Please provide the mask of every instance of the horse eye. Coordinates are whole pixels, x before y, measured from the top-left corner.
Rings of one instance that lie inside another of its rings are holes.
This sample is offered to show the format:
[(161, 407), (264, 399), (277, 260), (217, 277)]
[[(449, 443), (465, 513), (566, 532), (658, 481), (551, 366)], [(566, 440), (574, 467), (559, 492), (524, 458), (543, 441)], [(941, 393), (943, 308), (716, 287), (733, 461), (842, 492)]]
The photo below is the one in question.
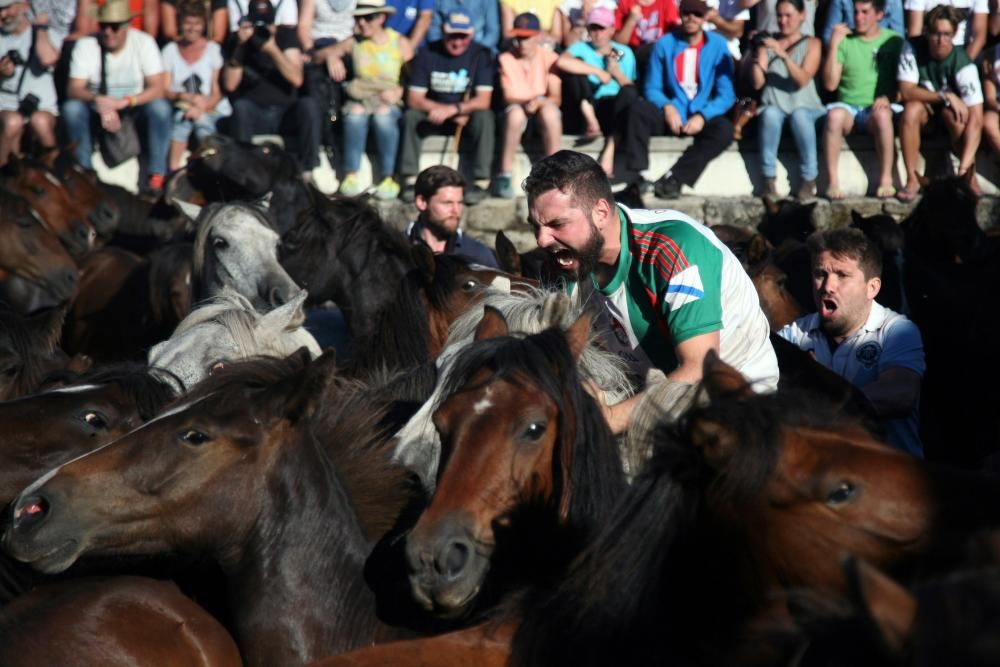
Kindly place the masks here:
[(481, 282), (474, 278), (468, 278), (463, 284), (461, 289), (464, 291), (471, 291), (479, 288), (483, 286)]
[(33, 194), (37, 196), (41, 196), (45, 194), (45, 190), (40, 186), (31, 186), (31, 190)]
[(183, 432), (180, 436), (181, 440), (189, 444), (197, 446), (208, 442), (211, 438), (207, 435), (194, 429)]
[(108, 426), (108, 420), (104, 415), (96, 411), (88, 411), (82, 417), (83, 421), (93, 428), (100, 429), (106, 429)]
[(224, 238), (218, 237), (214, 237), (212, 240), (213, 246), (218, 249), (224, 249), (228, 248), (229, 244)]
[(852, 499), (856, 491), (856, 487), (850, 482), (844, 481), (837, 485), (828, 495), (826, 499), (826, 504), (831, 505), (840, 505), (845, 503)]
[(538, 440), (545, 432), (547, 424), (543, 421), (530, 423), (522, 436), (522, 438), (533, 441)]

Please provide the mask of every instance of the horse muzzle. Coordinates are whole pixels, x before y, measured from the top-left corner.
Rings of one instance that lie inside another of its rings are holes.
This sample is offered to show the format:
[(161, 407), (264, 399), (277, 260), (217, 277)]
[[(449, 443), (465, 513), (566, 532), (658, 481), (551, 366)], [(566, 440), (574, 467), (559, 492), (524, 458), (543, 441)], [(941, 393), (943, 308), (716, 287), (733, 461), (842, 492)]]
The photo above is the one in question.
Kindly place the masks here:
[(31, 494), (17, 498), (11, 507), (8, 525), (3, 536), (3, 546), (5, 551), (17, 560), (27, 563), (39, 571), (51, 574), (62, 572), (75, 562), (81, 551), (79, 539), (62, 535), (58, 531), (46, 530), (52, 513), (52, 503), (48, 497), (38, 494)]
[(466, 528), (445, 522), (430, 534), (424, 531), (410, 533), (407, 543), (406, 554), (412, 595), (419, 605), (440, 618), (457, 618), (466, 614), (472, 609), (489, 571), (493, 547), (474, 538), (471, 531)]

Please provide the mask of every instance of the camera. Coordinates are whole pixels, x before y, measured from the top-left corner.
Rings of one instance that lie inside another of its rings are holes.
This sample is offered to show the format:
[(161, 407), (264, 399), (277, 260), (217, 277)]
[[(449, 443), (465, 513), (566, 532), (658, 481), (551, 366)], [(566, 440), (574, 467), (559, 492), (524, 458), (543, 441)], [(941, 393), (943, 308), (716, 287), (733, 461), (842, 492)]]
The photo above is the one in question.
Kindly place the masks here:
[(750, 48), (755, 51), (763, 47), (764, 45), (764, 40), (774, 37), (771, 33), (765, 32), (756, 32), (750, 40)]
[(23, 66), (25, 63), (25, 61), (18, 50), (12, 49), (5, 54), (8, 59), (16, 66)]
[(622, 50), (615, 48), (611, 49), (610, 57), (616, 61), (620, 62), (624, 56), (624, 52)]
[(254, 35), (248, 42), (255, 48), (260, 48), (271, 36), (270, 27), (275, 23), (276, 15), (274, 8), (269, 0), (255, 0), (250, 4), (247, 15), (243, 19), (244, 22), (252, 23), (254, 28)]
[(28, 93), (20, 102), (17, 111), (23, 118), (28, 119), (38, 110), (40, 101), (38, 97), (34, 94)]

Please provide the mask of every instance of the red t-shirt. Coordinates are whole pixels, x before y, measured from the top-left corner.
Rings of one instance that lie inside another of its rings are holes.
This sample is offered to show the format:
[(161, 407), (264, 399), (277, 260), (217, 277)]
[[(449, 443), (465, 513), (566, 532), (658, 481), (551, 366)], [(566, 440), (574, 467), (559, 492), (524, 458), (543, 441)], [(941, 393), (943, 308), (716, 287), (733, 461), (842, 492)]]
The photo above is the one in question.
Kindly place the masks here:
[(676, 78), (682, 89), (684, 89), (689, 99), (693, 99), (697, 94), (699, 82), (698, 79), (698, 66), (700, 59), (700, 52), (705, 42), (704, 37), (696, 46), (690, 46), (682, 51), (676, 56), (674, 65)]
[[(680, 22), (678, 6), (674, 0), (655, 0), (652, 4), (646, 6), (640, 5), (642, 12), (642, 16), (628, 40), (628, 45), (633, 48), (646, 43), (653, 43)], [(634, 5), (638, 4), (638, 0), (620, 0), (616, 12), (616, 30), (620, 30)]]

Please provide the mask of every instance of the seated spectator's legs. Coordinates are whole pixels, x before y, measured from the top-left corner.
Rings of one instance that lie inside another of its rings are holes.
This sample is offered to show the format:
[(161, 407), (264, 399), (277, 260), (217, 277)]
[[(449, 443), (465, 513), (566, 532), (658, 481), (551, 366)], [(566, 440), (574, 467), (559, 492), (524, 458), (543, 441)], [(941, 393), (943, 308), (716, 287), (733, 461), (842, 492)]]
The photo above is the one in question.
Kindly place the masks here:
[(138, 114), (138, 119), (145, 128), (147, 157), (145, 166), (146, 174), (150, 176), (158, 175), (165, 176), (167, 169), (167, 158), (172, 128), (172, 106), (166, 99), (160, 98), (135, 108), (134, 113)]
[(287, 141), (289, 137), (295, 137), (296, 152), (304, 171), (310, 172), (319, 166), (319, 148), (321, 140), (321, 117), (320, 104), (316, 98), (309, 96), (300, 96), (284, 115), (281, 123), (283, 136)]
[[(563, 107), (566, 111), (566, 127), (576, 131), (582, 131), (586, 133), (599, 127), (597, 118), (594, 114), (593, 86), (586, 75), (565, 73), (561, 73)], [(583, 127), (578, 127), (582, 119)]]
[(670, 168), (669, 173), (683, 185), (693, 186), (709, 163), (723, 152), (733, 142), (733, 124), (726, 115), (714, 117), (705, 123), (704, 127), (698, 134), (694, 135), (694, 141), (683, 153), (674, 165)]
[(92, 111), (89, 104), (77, 99), (67, 99), (62, 105), (60, 114), (65, 127), (69, 143), (75, 146), (74, 154), (80, 165), (87, 169), (92, 169), (91, 155), (93, 150), (91, 134), (91, 127)]
[(495, 145), (495, 116), (493, 110), (473, 111), (469, 116), (469, 120), (462, 133), (459, 149), (461, 154), (467, 159), (473, 160), (473, 174), (476, 179), (488, 179)]
[(825, 115), (825, 109), (797, 108), (790, 116), (790, 125), (800, 159), (800, 177), (805, 182), (814, 182), (818, 176), (817, 135), (816, 126), (817, 120)]
[(426, 122), (427, 113), (413, 109), (407, 109), (403, 116), (403, 130), (400, 145), (399, 171), (402, 177), (415, 177), (419, 171), (419, 159), (423, 137), (437, 130), (442, 131), (444, 126), (435, 126)]
[(346, 177), (357, 174), (360, 169), (361, 159), (366, 143), (369, 125), (369, 115), (361, 103), (349, 103), (344, 109), (342, 120), (343, 140), (343, 147), (342, 166)]
[(180, 168), (184, 152), (187, 148), (194, 125), (194, 121), (188, 120), (184, 118), (185, 111), (178, 109), (173, 114), (171, 137), (168, 162), (170, 171), (175, 171)]
[(637, 180), (640, 172), (648, 168), (649, 160), (649, 140), (651, 136), (667, 134), (669, 130), (665, 120), (663, 111), (657, 108), (645, 98), (637, 98), (625, 116), (626, 121), (621, 128), (621, 139), (614, 158), (616, 179), (630, 181)]
[(379, 159), (378, 168), (381, 172), (378, 177), (379, 181), (394, 176), (397, 155), (399, 147), (400, 135), (400, 119), (402, 115), (402, 109), (397, 105), (387, 105), (376, 108), (372, 121), (374, 128), (376, 147)]
[(610, 176), (614, 174), (615, 153), (617, 138), (620, 133), (619, 128), (624, 127), (628, 120), (628, 114), (631, 106), (640, 97), (635, 85), (623, 86), (615, 97), (606, 96), (596, 101), (596, 108), (597, 116), (602, 132), (605, 137), (605, 143), (599, 156), (598, 161), (605, 173)]
[(6, 165), (12, 152), (19, 152), (21, 140), (23, 133), (24, 120), (20, 113), (16, 111), (6, 110), (0, 112), (0, 124), (2, 124), (2, 136), (0, 136), (0, 166)]
[(759, 137), (759, 146), (762, 176), (767, 180), (772, 180), (776, 179), (777, 156), (782, 130), (786, 115), (782, 110), (773, 105), (765, 106), (759, 116), (759, 125), (758, 129)]
[(975, 158), (981, 140), (982, 128), (982, 105), (967, 106), (967, 117), (965, 122), (959, 122), (954, 110), (950, 108), (943, 110), (943, 119), (952, 143), (952, 149), (959, 158), (959, 167), (956, 175), (964, 178), (973, 192), (978, 196), (982, 194), (976, 178), (976, 167)]
[(1000, 156), (1000, 112), (990, 110), (986, 110), (983, 115), (983, 132), (991, 150), (995, 156)]
[(236, 141), (249, 143), (256, 134), (276, 132), (279, 125), (282, 109), (278, 108), (262, 107), (248, 99), (238, 97), (231, 100), (232, 111), (229, 129), (229, 133)]
[(839, 157), (844, 137), (852, 131), (854, 126), (854, 115), (852, 111), (840, 106), (833, 106), (828, 110), (824, 142), (824, 149), (828, 178), (827, 196), (831, 199), (843, 199), (843, 194), (839, 185), (839, 176), (838, 171)]
[(902, 199), (907, 200), (913, 199), (918, 193), (920, 188), (917, 172), (917, 165), (919, 158), (920, 137), (922, 128), (929, 122), (929, 115), (923, 102), (917, 101), (910, 101), (905, 103), (899, 130), (902, 155), (906, 172), (906, 179), (903, 191), (899, 195)]
[(35, 139), (42, 148), (53, 148), (57, 145), (56, 136), (56, 125), (57, 121), (55, 115), (47, 111), (37, 111), (31, 115), (29, 123)]
[(505, 108), (504, 123), (504, 143), (502, 147), (499, 169), (499, 173), (508, 174), (512, 172), (514, 156), (518, 146), (521, 141), (528, 119), (526, 112), (521, 104), (510, 104)]
[(876, 151), (879, 162), (879, 181), (876, 195), (883, 198), (896, 195), (893, 185), (894, 140), (893, 113), (892, 108), (887, 105), (877, 109), (869, 108), (870, 113), (866, 125), (868, 130), (875, 140)]
[(550, 100), (546, 100), (536, 112), (536, 119), (542, 134), (544, 150), (546, 156), (554, 154), (560, 149), (562, 133), (562, 119), (561, 112), (558, 106)]

